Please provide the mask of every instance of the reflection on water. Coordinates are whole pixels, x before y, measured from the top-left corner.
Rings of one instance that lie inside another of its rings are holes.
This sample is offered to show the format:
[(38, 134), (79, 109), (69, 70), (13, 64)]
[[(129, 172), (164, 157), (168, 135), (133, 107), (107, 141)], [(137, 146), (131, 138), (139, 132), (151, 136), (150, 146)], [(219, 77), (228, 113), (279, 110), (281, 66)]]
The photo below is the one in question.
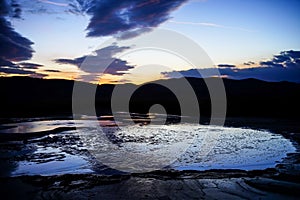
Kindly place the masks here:
[(18, 168), (12, 172), (12, 175), (17, 175), (40, 174), (46, 174), (48, 175), (72, 173), (89, 173), (93, 172), (91, 165), (88, 161), (88, 158), (85, 156), (71, 155), (73, 154), (68, 153), (62, 149), (58, 148), (39, 146), (37, 148), (32, 154), (28, 155), (26, 159), (18, 162)]
[(72, 127), (74, 126), (74, 122), (71, 120), (46, 120), (42, 121), (32, 121), (26, 122), (14, 123), (6, 125), (2, 125), (1, 127), (2, 127), (1, 133), (26, 133), (37, 132), (53, 130), (53, 129), (61, 127)]
[(173, 163), (172, 167), (181, 170), (196, 170), (219, 169), (242, 169), (246, 170), (265, 169), (271, 167), (275, 167), (275, 164), (285, 157), (287, 153), (296, 151), (296, 149), (291, 142), (280, 135), (271, 133), (267, 131), (261, 131), (249, 129), (217, 127), (206, 127), (198, 132), (208, 130), (210, 138), (217, 135), (217, 142), (214, 143), (214, 146), (204, 158), (198, 153), (202, 142), (201, 136), (196, 138), (193, 145), (188, 148), (185, 154), (180, 157), (177, 162)]
[[(38, 174), (45, 175), (75, 173), (118, 173), (109, 169), (108, 165), (116, 170), (135, 168), (137, 163), (125, 156), (130, 152), (139, 155), (147, 156), (148, 161), (142, 161), (147, 165), (152, 165), (156, 162), (167, 161), (163, 167), (181, 170), (232, 169), (262, 169), (273, 167), (285, 157), (287, 153), (295, 152), (295, 148), (290, 141), (279, 135), (265, 131), (237, 128), (216, 127), (191, 124), (157, 125), (142, 126), (138, 125), (124, 125), (118, 128), (112, 120), (112, 116), (101, 116), (97, 122), (87, 117), (80, 120), (38, 120), (1, 125), (1, 134), (28, 133), (53, 130), (60, 127), (77, 127), (77, 130), (70, 130), (44, 136), (32, 138), (25, 141), (0, 141), (0, 156), (2, 161), (0, 167), (3, 175), (11, 175)], [(95, 124), (103, 126), (103, 132), (95, 132)], [(180, 149), (183, 141), (189, 142), (187, 148)], [(113, 167), (122, 165), (124, 168)], [(122, 125), (122, 121), (116, 123)]]

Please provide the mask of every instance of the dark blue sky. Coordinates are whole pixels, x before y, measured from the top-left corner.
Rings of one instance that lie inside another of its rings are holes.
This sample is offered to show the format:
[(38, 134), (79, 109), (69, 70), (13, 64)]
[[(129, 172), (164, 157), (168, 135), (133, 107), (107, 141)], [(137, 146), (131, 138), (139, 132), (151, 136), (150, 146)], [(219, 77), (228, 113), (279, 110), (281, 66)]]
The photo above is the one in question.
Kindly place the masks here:
[[(112, 37), (117, 37), (121, 40), (130, 37), (136, 37), (157, 28), (165, 28), (182, 33), (194, 41), (205, 50), (217, 68), (219, 64), (221, 74), (230, 78), (257, 78), (270, 81), (279, 81), (283, 80), (300, 82), (299, 78), (300, 22), (300, 0), (256, 0), (225, 0), (171, 0), (127, 0), (123, 1), (113, 0), (90, 0), (86, 1), (76, 0), (0, 0), (0, 74), (4, 76), (20, 75), (49, 78), (64, 78), (71, 79), (78, 76), (89, 76), (98, 77), (97, 70), (91, 68), (85, 72), (78, 67), (85, 56), (96, 50), (101, 43)], [(134, 68), (142, 64), (151, 63), (152, 58), (145, 56), (142, 61), (138, 58), (133, 58), (126, 60), (120, 60), (111, 66), (104, 78), (106, 80), (124, 80), (124, 76), (134, 82)], [(174, 68), (174, 59), (163, 64), (171, 67), (169, 71), (154, 72), (170, 78), (174, 70), (191, 75), (193, 67), (185, 66), (180, 69), (180, 64)], [(105, 60), (120, 52), (116, 47), (98, 51)], [(158, 76), (151, 76), (151, 69), (148, 77), (159, 78)]]

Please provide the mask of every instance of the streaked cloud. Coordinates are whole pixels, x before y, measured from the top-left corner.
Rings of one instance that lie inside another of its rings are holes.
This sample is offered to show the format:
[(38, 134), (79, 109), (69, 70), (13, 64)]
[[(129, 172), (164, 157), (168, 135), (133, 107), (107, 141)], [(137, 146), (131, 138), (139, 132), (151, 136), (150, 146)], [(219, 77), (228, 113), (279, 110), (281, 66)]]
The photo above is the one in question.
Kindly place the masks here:
[(24, 62), (20, 63), (16, 63), (6, 60), (0, 58), (0, 72), (1, 74), (20, 75), (27, 75), (35, 77), (39, 77), (39, 78), (47, 76), (46, 74), (36, 72), (36, 69), (38, 69), (41, 67), (43, 67), (43, 65), (38, 64), (34, 63)]
[(229, 29), (242, 31), (249, 32), (258, 32), (257, 30), (253, 30), (245, 28), (240, 27), (228, 26), (212, 23), (206, 22), (195, 22), (183, 21), (179, 21), (169, 20), (171, 21), (167, 21), (170, 23), (186, 25), (200, 26), (209, 27), (225, 29)]
[(34, 63), (24, 62), (19, 63), (17, 64), (23, 68), (30, 69), (37, 69), (41, 67), (43, 67), (43, 65)]
[(42, 71), (47, 72), (58, 73), (62, 71), (59, 70), (47, 69)]
[(236, 66), (237, 65), (227, 64), (218, 64), (217, 66), (220, 68), (235, 68)]
[(66, 7), (70, 4), (66, 3), (62, 3), (54, 1), (46, 0), (37, 0), (40, 2), (53, 5), (57, 6), (61, 6)]

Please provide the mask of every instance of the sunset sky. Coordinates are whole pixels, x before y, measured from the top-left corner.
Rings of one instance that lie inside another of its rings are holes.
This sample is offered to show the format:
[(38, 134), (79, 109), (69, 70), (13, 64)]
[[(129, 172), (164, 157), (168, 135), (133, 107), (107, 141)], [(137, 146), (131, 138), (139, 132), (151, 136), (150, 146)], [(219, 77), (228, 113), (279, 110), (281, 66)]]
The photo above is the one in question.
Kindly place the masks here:
[[(254, 78), (269, 81), (285, 81), (300, 82), (300, 0), (200, 0), (170, 0), (86, 0), (0, 0), (0, 76), (7, 76), (19, 75), (43, 78), (54, 78), (75, 79), (98, 83), (100, 75), (102, 82), (114, 83), (128, 82), (139, 83), (161, 78), (176, 78), (179, 71), (183, 76), (196, 76), (194, 67), (190, 66), (179, 59), (173, 58), (160, 52), (151, 52), (151, 57), (144, 52), (138, 52), (134, 55), (121, 58), (117, 58), (118, 54), (131, 48), (116, 44), (99, 49), (104, 42), (115, 37), (119, 41), (135, 38), (159, 28), (171, 30), (184, 35), (199, 45), (205, 51), (219, 71), (222, 76), (235, 79)], [(99, 73), (96, 66), (90, 66), (87, 71), (79, 67), (86, 57), (90, 54), (99, 56), (104, 60), (116, 58), (107, 71)], [(151, 66), (154, 57), (161, 61), (166, 68)], [(210, 70), (211, 66), (196, 66), (201, 70)]]

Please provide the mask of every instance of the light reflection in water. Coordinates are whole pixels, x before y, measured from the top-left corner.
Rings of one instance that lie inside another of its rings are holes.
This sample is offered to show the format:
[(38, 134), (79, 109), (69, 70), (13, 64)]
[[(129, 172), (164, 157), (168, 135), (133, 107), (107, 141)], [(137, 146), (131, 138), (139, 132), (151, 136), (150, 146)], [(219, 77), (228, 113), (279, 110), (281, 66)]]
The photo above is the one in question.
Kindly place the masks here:
[[(161, 155), (153, 154), (159, 152), (152, 149), (162, 148), (173, 142), (178, 142), (178, 138), (174, 138), (177, 132), (184, 130), (186, 137), (194, 138), (183, 155), (176, 155), (177, 159), (167, 167), (182, 170), (191, 169), (195, 170), (218, 169), (263, 169), (274, 166), (289, 153), (297, 151), (291, 142), (280, 135), (265, 131), (237, 128), (213, 127), (209, 126), (185, 124), (154, 126), (155, 125), (143, 126), (135, 125), (125, 126), (120, 130), (113, 126), (115, 124), (110, 120), (110, 116), (102, 118), (102, 124), (107, 125), (106, 130), (115, 136), (112, 140), (118, 140), (120, 147), (127, 151), (143, 153), (161, 159), (169, 155), (162, 151)], [(69, 131), (64, 131), (58, 134), (53, 134), (29, 140), (27, 144), (21, 144), (21, 150), (15, 149), (7, 150), (8, 144), (0, 144), (1, 155), (16, 162), (18, 166), (11, 169), (12, 171), (11, 175), (40, 174), (44, 175), (74, 173), (95, 173), (99, 166), (91, 154), (87, 150), (94, 148), (99, 152), (105, 153), (106, 146), (102, 144), (97, 139), (97, 144), (89, 144), (82, 140), (81, 134), (87, 135), (92, 134), (90, 127), (95, 121), (85, 119), (76, 121), (76, 126), (80, 128), (80, 132), (75, 130)], [(9, 128), (0, 130), (1, 134), (28, 133), (55, 129), (61, 127), (74, 127), (74, 120), (45, 120), (2, 125)], [(204, 133), (207, 137), (217, 135), (218, 140), (215, 145), (205, 157), (199, 156), (199, 151), (203, 146), (202, 142)]]

